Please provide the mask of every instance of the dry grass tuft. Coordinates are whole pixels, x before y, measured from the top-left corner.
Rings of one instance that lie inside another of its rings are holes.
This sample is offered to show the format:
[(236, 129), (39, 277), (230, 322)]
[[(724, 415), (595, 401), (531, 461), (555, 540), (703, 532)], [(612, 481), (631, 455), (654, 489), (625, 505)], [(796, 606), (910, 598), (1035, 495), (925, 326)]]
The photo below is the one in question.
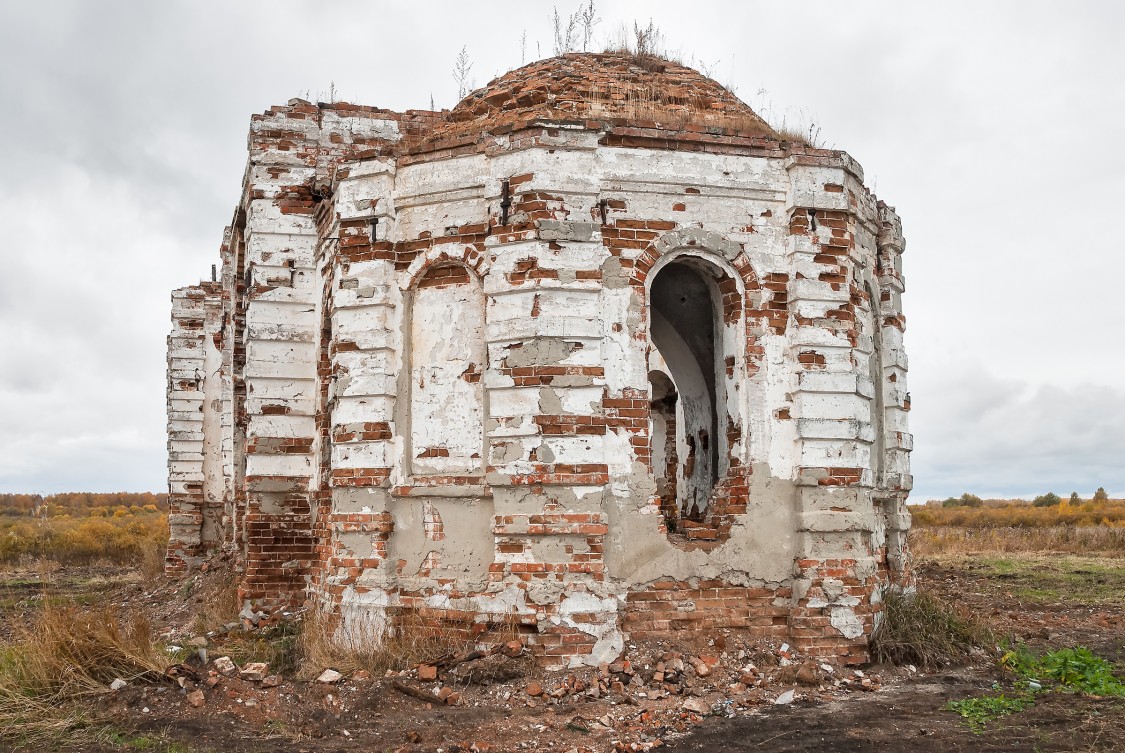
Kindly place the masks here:
[(306, 614), (297, 643), (301, 666), (298, 677), (310, 679), (329, 667), (347, 675), (362, 669), (376, 676), (382, 676), (389, 670), (398, 671), (424, 663), (436, 663), (444, 657), (467, 653), (482, 644), (498, 644), (519, 638), (514, 624), (507, 622), (492, 624), (486, 632), (476, 637), (464, 625), (452, 624), (438, 628), (422, 622), (414, 613), (407, 613), (398, 619), (395, 626), (384, 634), (375, 623), (355, 623), (345, 626), (323, 612), (313, 611)]
[(123, 622), (111, 609), (84, 612), (72, 606), (55, 606), (48, 602), (32, 620), (15, 628), (12, 639), (0, 645), (0, 739), (19, 740), (26, 745), (54, 738), (77, 728), (88, 727), (91, 722), (90, 713), (76, 703), (84, 697), (103, 692), (112, 680), (119, 677), (128, 681), (144, 678), (159, 678), (170, 663), (169, 657), (153, 642), (150, 627), (144, 618), (136, 615)]
[(167, 549), (167, 541), (166, 537), (162, 536), (146, 540), (142, 543), (139, 557), (138, 568), (143, 582), (150, 587), (162, 580), (164, 574), (165, 560)]
[(663, 32), (650, 20), (647, 26), (642, 27), (638, 22), (634, 21), (631, 29), (622, 22), (615, 37), (607, 40), (603, 52), (631, 56), (640, 67), (656, 71), (666, 62), (682, 63), (681, 56), (667, 49)]
[(239, 575), (230, 569), (207, 575), (203, 580), (203, 585), (198, 594), (198, 600), (203, 603), (196, 615), (195, 630), (198, 634), (202, 635), (231, 622), (238, 622), (242, 606), (238, 594)]
[(901, 594), (891, 593), (885, 597), (882, 621), (870, 639), (871, 657), (876, 661), (902, 665), (911, 664), (924, 668), (933, 669), (965, 661), (977, 650), (990, 648), (996, 645), (995, 635), (987, 625), (965, 610), (925, 592)]
[(129, 680), (147, 676), (159, 677), (170, 663), (169, 657), (154, 644), (149, 624), (143, 616), (135, 615), (123, 623), (112, 609), (84, 612), (72, 606), (56, 606), (46, 603), (42, 610), (30, 624), (17, 627), (13, 639), (6, 647), (0, 665), (0, 688), (17, 688), (23, 693), (37, 696), (76, 695), (101, 690), (116, 677)]
[(771, 126), (783, 142), (791, 142), (817, 148), (821, 148), (825, 145), (821, 138), (821, 127), (814, 122), (795, 124), (790, 125), (784, 117), (780, 124)]

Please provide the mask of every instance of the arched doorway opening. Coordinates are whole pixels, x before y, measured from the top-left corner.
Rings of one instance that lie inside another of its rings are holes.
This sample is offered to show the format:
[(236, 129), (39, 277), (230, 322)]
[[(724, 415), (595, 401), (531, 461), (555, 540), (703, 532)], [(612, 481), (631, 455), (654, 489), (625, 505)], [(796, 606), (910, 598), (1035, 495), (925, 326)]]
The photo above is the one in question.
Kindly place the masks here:
[(697, 257), (682, 255), (658, 269), (649, 289), (650, 319), (650, 368), (653, 466), (662, 508), (670, 531), (675, 531), (678, 519), (701, 521), (709, 508), (713, 490), (727, 470), (725, 390), (722, 299), (716, 280), (725, 276), (721, 269)]

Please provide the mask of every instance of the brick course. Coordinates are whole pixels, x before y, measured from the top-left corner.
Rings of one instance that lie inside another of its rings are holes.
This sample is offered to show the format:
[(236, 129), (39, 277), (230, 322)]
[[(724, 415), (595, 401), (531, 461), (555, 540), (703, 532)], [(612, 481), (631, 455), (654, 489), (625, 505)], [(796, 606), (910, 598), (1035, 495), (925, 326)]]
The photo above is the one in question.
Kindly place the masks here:
[[(315, 603), (343, 625), (418, 626), (475, 633), (513, 624), (548, 665), (606, 662), (626, 640), (675, 635), (684, 630), (732, 628), (785, 639), (830, 662), (860, 662), (885, 589), (910, 586), (905, 500), (910, 488), (900, 220), (864, 187), (862, 169), (845, 153), (786, 141), (720, 85), (676, 63), (642, 66), (628, 56), (572, 54), (523, 67), (471, 94), (452, 111), (399, 113), (342, 103), (291, 102), (252, 118), (244, 193), (220, 249), (222, 278), (174, 292), (168, 368), (171, 521), (167, 572), (184, 573), (216, 548), (233, 551), (245, 567), (241, 597), (267, 613)], [(656, 347), (652, 285), (668, 268), (695, 270), (713, 300), (707, 401), (713, 422), (697, 433), (685, 398), (654, 403), (649, 373), (683, 368), (684, 355)], [(424, 411), (446, 422), (412, 447)], [(687, 500), (705, 469), (712, 474), (705, 499)], [(664, 433), (652, 436), (657, 410)]]

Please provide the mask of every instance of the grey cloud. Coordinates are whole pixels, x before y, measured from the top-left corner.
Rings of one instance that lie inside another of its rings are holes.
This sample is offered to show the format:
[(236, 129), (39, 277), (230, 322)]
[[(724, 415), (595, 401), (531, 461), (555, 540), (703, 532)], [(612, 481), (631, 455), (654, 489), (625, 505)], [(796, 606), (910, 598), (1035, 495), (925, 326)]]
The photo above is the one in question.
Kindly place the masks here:
[[(1125, 355), (1113, 323), (1125, 319), (1118, 288), (1125, 275), (1125, 250), (1114, 229), (1125, 150), (1115, 138), (1125, 108), (1117, 37), (1125, 22), (1125, 6), (1111, 1), (1062, 7), (1045, 2), (791, 4), (780, 14), (775, 6), (700, 0), (689, 15), (673, 0), (601, 3), (604, 33), (650, 15), (665, 30), (670, 46), (718, 63), (713, 74), (748, 98), (764, 87), (779, 111), (804, 109), (818, 116), (826, 140), (858, 157), (881, 196), (897, 206), (906, 223), (907, 344), (914, 363), (916, 466), (919, 489), (942, 494), (991, 486), (1012, 490), (1111, 484), (1122, 433), (1098, 415), (1120, 419), (1120, 381)], [(527, 30), (530, 58), (550, 52), (548, 8), (512, 16), (507, 4), (398, 3), (282, 1), (210, 2), (20, 2), (0, 0), (0, 137), (7, 146), (0, 189), (0, 459), (0, 487), (15, 490), (158, 488), (163, 487), (163, 358), (170, 290), (206, 276), (238, 196), (249, 116), (307, 91), (314, 98), (333, 82), (342, 99), (399, 109), (453, 104), (452, 57), (467, 43), (479, 81), (519, 64), (519, 32)], [(984, 364), (956, 378), (946, 376), (950, 362)], [(510, 34), (495, 34), (500, 16)]]
[(1040, 494), (1050, 490), (1061, 494), (1076, 490), (1087, 495), (1100, 485), (1119, 493), (1125, 492), (1125, 433), (1125, 389), (1096, 384), (1056, 385), (1034, 385), (1026, 381), (997, 378), (981, 368), (960, 368), (956, 371), (935, 374), (913, 390), (915, 401), (911, 417), (916, 443), (912, 458), (916, 500), (959, 495), (963, 491), (985, 494), (1024, 496)]

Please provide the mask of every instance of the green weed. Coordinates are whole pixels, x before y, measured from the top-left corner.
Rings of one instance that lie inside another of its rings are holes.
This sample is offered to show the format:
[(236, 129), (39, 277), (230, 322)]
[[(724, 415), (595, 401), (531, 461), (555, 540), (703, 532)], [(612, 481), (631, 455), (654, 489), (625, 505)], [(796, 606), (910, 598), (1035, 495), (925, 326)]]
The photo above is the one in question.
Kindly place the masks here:
[(259, 631), (244, 634), (236, 633), (228, 637), (215, 647), (214, 651), (221, 651), (230, 657), (235, 663), (240, 665), (250, 662), (264, 662), (269, 664), (272, 672), (288, 674), (298, 670), (299, 660), (298, 642), (300, 638), (301, 623), (295, 620), (281, 622)]
[(1083, 647), (1064, 648), (1039, 656), (1023, 646), (1015, 646), (1002, 655), (1000, 664), (1016, 675), (1016, 692), (1012, 696), (997, 693), (950, 702), (942, 708), (958, 713), (975, 734), (982, 733), (990, 721), (1020, 711), (1034, 704), (1036, 695), (1047, 692), (1069, 692), (1098, 697), (1125, 697), (1125, 685), (1113, 672), (1112, 664)]
[(957, 712), (964, 720), (974, 734), (981, 734), (986, 728), (988, 723), (1000, 718), (1022, 710), (1032, 705), (1035, 701), (1029, 694), (1010, 696), (999, 694), (974, 697), (947, 703), (944, 709)]
[(1102, 697), (1125, 697), (1125, 685), (1114, 673), (1112, 664), (1083, 647), (1065, 648), (1048, 652), (1042, 656), (1037, 656), (1025, 647), (1020, 646), (1008, 651), (1001, 659), (1001, 664), (1015, 673), (1022, 683), (1038, 685), (1042, 688)]

